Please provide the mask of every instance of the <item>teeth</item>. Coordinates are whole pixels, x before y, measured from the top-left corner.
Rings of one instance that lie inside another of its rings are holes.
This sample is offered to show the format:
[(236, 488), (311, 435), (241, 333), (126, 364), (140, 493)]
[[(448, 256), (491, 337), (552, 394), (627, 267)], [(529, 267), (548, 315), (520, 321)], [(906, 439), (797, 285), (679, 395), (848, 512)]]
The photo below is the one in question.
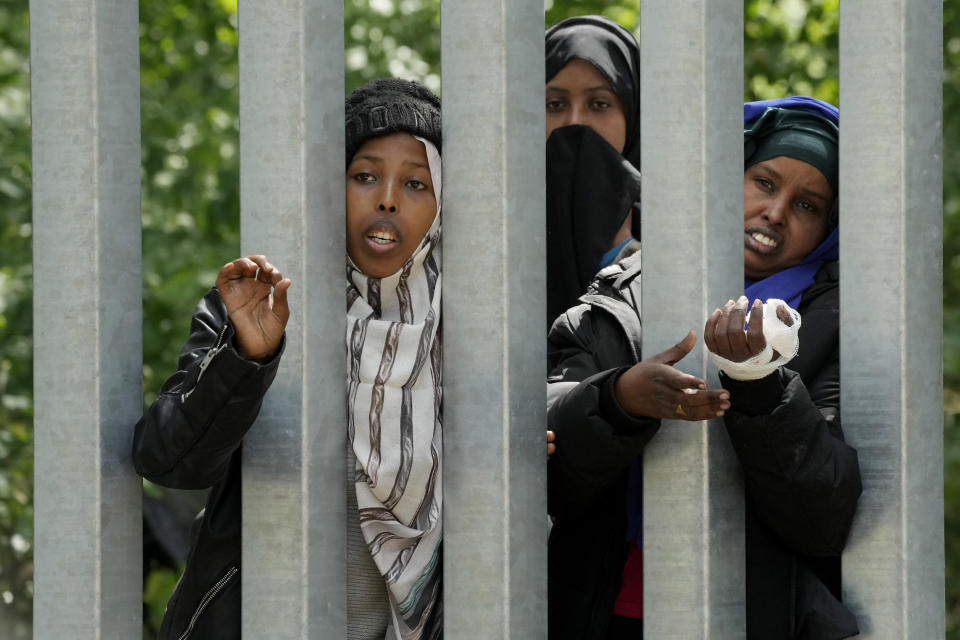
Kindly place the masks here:
[(774, 247), (778, 244), (775, 240), (765, 235), (758, 232), (751, 233), (751, 237), (759, 242), (764, 245), (770, 247)]
[(377, 242), (381, 243), (385, 243), (394, 242), (394, 238), (393, 235), (386, 232), (378, 232), (380, 231), (371, 233), (368, 237)]

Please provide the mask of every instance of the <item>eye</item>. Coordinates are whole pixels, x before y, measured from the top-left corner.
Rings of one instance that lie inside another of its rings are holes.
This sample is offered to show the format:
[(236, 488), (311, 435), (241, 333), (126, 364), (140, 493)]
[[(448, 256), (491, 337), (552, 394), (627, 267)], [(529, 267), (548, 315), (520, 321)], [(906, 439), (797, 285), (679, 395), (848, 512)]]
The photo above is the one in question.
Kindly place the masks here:
[(815, 214), (820, 212), (820, 207), (815, 203), (808, 200), (799, 200), (796, 206), (805, 212)]
[(372, 174), (368, 172), (364, 171), (359, 171), (353, 175), (353, 179), (358, 182), (363, 183), (369, 183), (375, 181), (376, 177)]
[(549, 112), (558, 112), (563, 110), (566, 105), (565, 101), (559, 98), (548, 98), (546, 101), (546, 110)]
[(761, 189), (767, 192), (772, 192), (774, 189), (774, 185), (772, 181), (767, 178), (763, 176), (758, 176), (754, 178), (755, 184)]
[(417, 179), (411, 179), (407, 182), (407, 186), (411, 188), (416, 191), (420, 191), (425, 190), (428, 188), (427, 184)]
[(594, 110), (604, 110), (608, 109), (613, 106), (608, 100), (600, 98), (596, 98), (590, 102), (590, 108)]

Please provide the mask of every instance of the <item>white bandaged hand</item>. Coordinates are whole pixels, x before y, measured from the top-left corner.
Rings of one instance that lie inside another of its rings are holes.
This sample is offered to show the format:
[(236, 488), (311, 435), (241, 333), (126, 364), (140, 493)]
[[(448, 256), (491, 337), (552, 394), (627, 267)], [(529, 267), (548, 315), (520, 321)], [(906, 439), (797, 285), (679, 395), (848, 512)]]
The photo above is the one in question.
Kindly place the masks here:
[[(797, 311), (789, 307), (783, 300), (770, 298), (763, 306), (763, 333), (766, 343), (765, 349), (758, 354), (742, 362), (734, 362), (711, 352), (711, 357), (715, 365), (732, 378), (743, 381), (757, 380), (765, 377), (794, 358), (799, 348), (798, 333), (801, 323), (801, 316)], [(794, 323), (789, 326), (778, 317), (777, 308), (782, 306), (788, 312)], [(778, 357), (774, 357), (775, 351)]]

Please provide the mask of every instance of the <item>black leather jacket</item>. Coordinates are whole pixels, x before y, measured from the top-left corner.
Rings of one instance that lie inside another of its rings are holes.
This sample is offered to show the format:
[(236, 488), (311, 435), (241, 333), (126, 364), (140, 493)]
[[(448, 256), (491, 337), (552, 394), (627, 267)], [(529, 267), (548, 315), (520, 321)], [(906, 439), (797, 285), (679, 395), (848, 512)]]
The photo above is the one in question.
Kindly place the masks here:
[[(840, 559), (861, 490), (857, 453), (843, 441), (839, 408), (839, 323), (838, 268), (836, 262), (825, 264), (801, 300), (800, 354), (784, 368), (759, 381), (741, 382), (721, 376), (722, 385), (731, 391), (732, 408), (725, 413), (725, 424), (743, 471), (747, 495), (746, 508), (747, 639), (837, 640), (857, 634), (856, 620), (840, 602)], [(602, 271), (580, 304), (559, 317), (549, 336), (548, 424), (556, 434), (557, 450), (548, 463), (549, 510), (555, 521), (549, 545), (549, 637), (553, 640), (603, 640), (618, 592), (625, 559), (627, 476), (631, 464), (660, 427), (658, 420), (629, 416), (618, 406), (612, 390), (616, 376), (640, 359), (640, 259), (638, 254)]]
[(268, 362), (263, 364), (241, 358), (234, 345), (234, 331), (219, 292), (214, 288), (199, 302), (192, 320), (190, 335), (180, 354), (177, 372), (167, 379), (158, 397), (134, 428), (133, 459), (138, 473), (158, 485), (180, 489), (211, 489), (205, 509), (195, 521), (186, 569), (168, 603), (158, 640), (239, 640), (240, 632), (241, 483), (240, 478), (240, 443), (259, 412), (262, 400), (276, 373), (282, 350)]

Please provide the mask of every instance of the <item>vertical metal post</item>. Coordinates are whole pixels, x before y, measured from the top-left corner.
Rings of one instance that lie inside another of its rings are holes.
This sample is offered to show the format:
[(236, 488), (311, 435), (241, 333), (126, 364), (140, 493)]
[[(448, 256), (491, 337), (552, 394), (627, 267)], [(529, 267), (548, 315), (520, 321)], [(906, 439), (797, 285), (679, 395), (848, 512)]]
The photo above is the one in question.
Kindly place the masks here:
[(841, 188), (840, 193), (842, 388), (843, 426), (847, 438), (858, 450), (864, 488), (843, 564), (844, 598), (858, 617), (863, 638), (908, 640), (944, 637), (944, 568), (942, 455), (942, 91), (942, 4), (937, 0), (884, 0), (870, 3), (842, 3), (840, 13)]
[(243, 635), (247, 638), (342, 638), (346, 637), (345, 553), (346, 452), (344, 275), (345, 271), (344, 198), (344, 73), (343, 4), (312, 0), (284, 0), (269, 3), (241, 0), (239, 7), (240, 47), (241, 244), (243, 254), (263, 253), (294, 282), (290, 292), (291, 311), (282, 364), (258, 420), (245, 439), (243, 455)]
[(545, 284), (543, 46), (543, 3), (503, 0), (496, 2), (447, 2), (442, 5), (444, 216), (443, 310), (444, 344), (444, 551), (445, 621), (447, 637), (469, 639), (509, 638), (528, 640), (546, 637), (546, 582), (545, 337), (542, 319), (545, 312)]
[(35, 468), (35, 569), (34, 638), (41, 639), (77, 638), (82, 639), (132, 638), (141, 636), (141, 482), (130, 462), (132, 430), (141, 412), (141, 283), (138, 11), (136, 3), (101, 0), (81, 3), (46, 0), (30, 2), (33, 157)]
[[(700, 336), (709, 311), (742, 293), (743, 255), (742, 145), (743, 3), (733, 0), (661, 0), (643, 3), (641, 10), (643, 173), (643, 355), (648, 358), (679, 342), (689, 328), (697, 332), (698, 346), (677, 366), (705, 378), (708, 362)], [(654, 638), (701, 639), (744, 638), (744, 596), (743, 488), (735, 457), (722, 424), (665, 421), (644, 455), (644, 635)]]

